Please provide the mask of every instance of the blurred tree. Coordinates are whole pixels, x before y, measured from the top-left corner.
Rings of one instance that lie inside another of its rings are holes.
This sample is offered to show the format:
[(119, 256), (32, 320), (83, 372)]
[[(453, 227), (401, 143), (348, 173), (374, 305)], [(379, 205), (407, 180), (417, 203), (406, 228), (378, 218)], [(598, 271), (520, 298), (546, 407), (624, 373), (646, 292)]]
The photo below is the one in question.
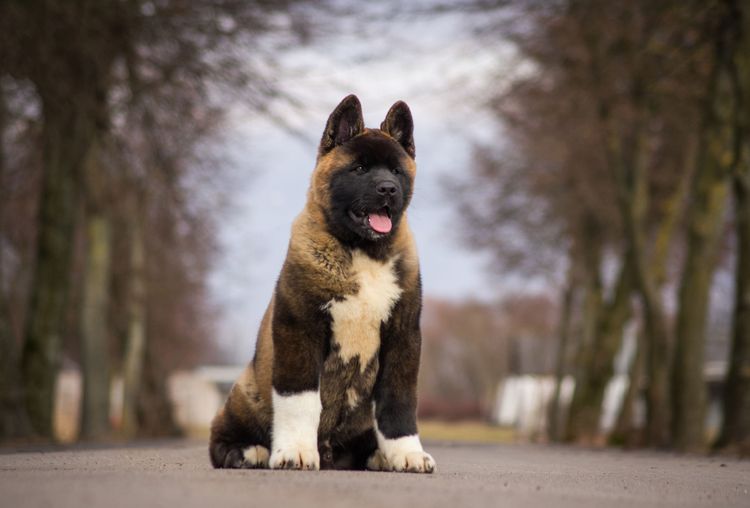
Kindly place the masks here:
[(644, 385), (645, 358), (644, 353), (646, 349), (645, 338), (642, 327), (637, 332), (635, 356), (632, 360), (628, 373), (628, 384), (627, 389), (623, 397), (621, 406), (616, 419), (615, 426), (609, 436), (608, 443), (628, 447), (642, 446), (645, 442), (643, 434), (637, 427), (636, 418), (636, 404)]
[(26, 412), (20, 362), (22, 342), (21, 338), (30, 276), (30, 267), (33, 257), (35, 231), (34, 222), (38, 197), (40, 159), (38, 151), (39, 125), (36, 115), (39, 106), (28, 83), (21, 83), (3, 76), (0, 80), (0, 100), (3, 106), (3, 118), (0, 133), (0, 180), (0, 290), (0, 348), (3, 352), (0, 361), (3, 365), (0, 369), (0, 399), (2, 406), (0, 413), (0, 439), (22, 438), (30, 432), (30, 424)]
[(127, 274), (126, 304), (127, 314), (126, 321), (125, 346), (123, 354), (123, 406), (122, 411), (121, 434), (126, 437), (131, 438), (137, 434), (138, 428), (138, 397), (141, 392), (146, 346), (146, 305), (145, 252), (142, 210), (139, 204), (140, 191), (136, 191), (131, 199), (128, 261)]
[(566, 436), (566, 440), (593, 441), (598, 434), (601, 409), (606, 386), (614, 371), (613, 360), (621, 342), (624, 325), (630, 316), (630, 298), (632, 290), (632, 263), (626, 259), (622, 265), (611, 297), (601, 305), (598, 317), (595, 322), (590, 343), (582, 349), (577, 366), (576, 385), (569, 410)]
[(738, 162), (735, 135), (736, 115), (740, 111), (732, 76), (737, 48), (740, 16), (736, 2), (723, 0), (713, 5), (711, 23), (707, 25), (707, 35), (713, 46), (711, 58), (711, 72), (704, 100), (700, 134), (698, 160), (691, 191), (691, 205), (687, 213), (687, 252), (680, 283), (672, 389), (673, 416), (672, 429), (674, 444), (681, 451), (702, 451), (706, 445), (705, 427), (706, 389), (703, 371), (710, 286), (718, 259), (718, 250), (729, 189), (729, 177)]
[[(116, 278), (121, 306), (115, 320), (120, 323), (122, 342), (124, 397), (121, 433), (128, 438), (140, 433), (156, 434), (161, 423), (167, 432), (175, 429), (166, 391), (166, 374), (176, 368), (193, 366), (199, 359), (205, 359), (210, 346), (210, 306), (206, 293), (205, 282), (214, 247), (213, 235), (217, 196), (203, 178), (215, 181), (217, 163), (199, 155), (201, 142), (212, 134), (219, 121), (220, 110), (211, 108), (200, 102), (176, 100), (174, 110), (168, 101), (189, 92), (165, 86), (130, 103), (127, 117), (113, 134), (119, 145), (117, 162), (132, 169), (121, 184), (127, 195), (117, 210), (117, 222), (122, 225), (119, 241), (127, 254), (119, 260)], [(190, 199), (197, 192), (201, 199)]]
[(110, 35), (120, 33), (124, 2), (57, 2), (40, 0), (27, 2), (4, 2), (0, 7), (1, 57), (3, 74), (31, 81), (40, 100), (42, 121), (41, 140), (43, 176), (40, 203), (35, 267), (23, 344), (22, 368), (26, 405), (34, 431), (43, 436), (52, 436), (52, 414), (55, 380), (60, 359), (63, 316), (70, 287), (71, 243), (75, 213), (78, 205), (81, 167), (88, 156), (94, 140), (107, 124), (107, 98), (110, 72), (117, 52)]
[(733, 155), (735, 171), (733, 175), (734, 207), (737, 220), (737, 265), (735, 275), (735, 299), (729, 371), (724, 387), (724, 418), (722, 430), (716, 445), (720, 448), (734, 449), (745, 455), (750, 455), (750, 8), (746, 3), (735, 1), (730, 4), (732, 15), (731, 35), (728, 43), (734, 46), (732, 58), (727, 60), (727, 74), (735, 103)]
[[(42, 174), (38, 219), (33, 229), (37, 237), (22, 344), (22, 386), (34, 433), (51, 438), (54, 386), (65, 336), (80, 330), (80, 352), (84, 375), (83, 434), (95, 438), (108, 431), (109, 363), (113, 325), (130, 320), (126, 349), (129, 409), (138, 398), (138, 372), (150, 375), (153, 381), (143, 384), (162, 394), (150, 400), (165, 400), (165, 368), (181, 362), (163, 360), (169, 354), (144, 339), (152, 335), (166, 341), (209, 336), (204, 324), (189, 329), (176, 321), (187, 312), (191, 324), (207, 318), (205, 288), (211, 234), (207, 232), (212, 211), (196, 202), (212, 194), (209, 186), (197, 179), (195, 153), (224, 109), (237, 97), (256, 111), (267, 111), (268, 100), (287, 97), (264, 69), (273, 69), (274, 53), (290, 41), (310, 37), (309, 20), (297, 7), (306, 3), (292, 0), (272, 3), (216, 0), (122, 1), (73, 0), (69, 2), (34, 0), (29, 2), (11, 1), (0, 3), (0, 78), (28, 84), (38, 99)], [(134, 131), (148, 132), (150, 146), (169, 146), (172, 153), (184, 153), (178, 158), (154, 158), (152, 153), (126, 151)], [(71, 269), (75, 256), (72, 239), (79, 211), (86, 247), (80, 275)], [(82, 309), (69, 331), (64, 324), (72, 290), (80, 286)], [(144, 314), (151, 298), (145, 286), (152, 286), (158, 309), (169, 317)], [(124, 261), (112, 259), (113, 242), (122, 243), (130, 254)], [(269, 31), (287, 35), (259, 45), (256, 37)], [(119, 278), (124, 272), (136, 276), (128, 290)], [(134, 194), (139, 214), (121, 203)], [(123, 306), (107, 305), (113, 296), (130, 302)], [(149, 256), (148, 251), (166, 248), (169, 255)], [(3, 350), (14, 344), (12, 339), (1, 337)], [(124, 220), (126, 227), (119, 232), (111, 222)], [(191, 241), (185, 237), (200, 231)], [(150, 117), (141, 112), (151, 107)], [(165, 286), (176, 294), (165, 294)]]
[(735, 298), (729, 371), (725, 382), (723, 408), (723, 425), (716, 447), (738, 451), (745, 455), (750, 455), (750, 139), (750, 8), (745, 2), (729, 2), (731, 19), (728, 27), (727, 42), (726, 72), (733, 103), (733, 154), (734, 170), (732, 183), (736, 221), (736, 241), (737, 245), (735, 283)]
[[(124, 49), (118, 95), (122, 100), (114, 105), (118, 120), (111, 135), (117, 148), (110, 156), (123, 174), (118, 186), (125, 191), (116, 211), (126, 255), (120, 260), (115, 283), (119, 289), (120, 313), (113, 319), (121, 325), (124, 391), (122, 434), (130, 438), (138, 433), (155, 434), (161, 425), (168, 433), (175, 428), (167, 394), (166, 375), (175, 368), (188, 367), (210, 355), (212, 314), (205, 284), (214, 248), (214, 220), (222, 198), (217, 171), (222, 162), (211, 155), (206, 141), (215, 136), (229, 105), (238, 98), (253, 111), (267, 114), (269, 101), (282, 99), (294, 102), (274, 81), (275, 58), (292, 41), (301, 41), (311, 37), (311, 18), (306, 15), (307, 2), (291, 0), (279, 2), (206, 2), (143, 3), (138, 20), (138, 37)], [(260, 41), (263, 34), (275, 34), (275, 39)]]
[[(664, 158), (661, 146), (667, 145), (671, 130), (657, 134), (659, 128), (669, 124), (674, 108), (674, 95), (683, 96), (690, 93), (689, 87), (675, 93), (675, 78), (701, 78), (681, 70), (690, 59), (693, 51), (675, 50), (662, 41), (682, 41), (695, 29), (685, 16), (685, 4), (649, 3), (632, 4), (623, 9), (588, 9), (586, 3), (571, 2), (572, 12), (578, 13), (579, 29), (589, 56), (588, 66), (590, 89), (597, 108), (608, 172), (616, 189), (617, 202), (623, 226), (623, 264), (631, 270), (626, 276), (639, 298), (646, 340), (642, 344), (649, 347), (648, 434), (651, 445), (666, 446), (669, 441), (668, 431), (669, 331), (657, 277), (661, 269), (658, 265), (671, 242), (679, 206), (659, 206), (655, 215), (653, 201), (659, 197), (652, 183), (657, 169), (663, 172)], [(666, 202), (678, 201), (684, 197), (680, 182), (685, 179), (677, 170), (670, 175), (675, 192)], [(670, 153), (673, 168), (684, 169), (681, 152)], [(616, 345), (606, 355), (610, 367), (606, 380), (611, 374), (611, 363), (616, 351)]]
[(743, 116), (738, 116), (735, 141), (739, 143), (739, 161), (733, 184), (734, 191), (735, 211), (737, 218), (737, 246), (736, 291), (733, 324), (733, 337), (729, 371), (725, 386), (724, 415), (724, 425), (718, 446), (738, 448), (743, 455), (750, 455), (750, 143), (747, 138), (750, 131), (750, 10), (746, 4), (735, 2), (734, 6), (739, 10), (737, 20), (740, 37), (733, 76), (737, 94), (738, 106)]
[(567, 263), (580, 266), (583, 292), (577, 312), (581, 322), (576, 369), (576, 389), (569, 417), (568, 439), (587, 439), (596, 434), (604, 389), (613, 372), (613, 360), (621, 342), (623, 327), (630, 318), (631, 297), (637, 296), (642, 318), (646, 364), (649, 442), (663, 446), (669, 442), (670, 326), (664, 303), (663, 287), (673, 281), (668, 262), (681, 232), (679, 227), (696, 158), (700, 105), (708, 77), (708, 41), (702, 29), (714, 13), (715, 2), (639, 2), (615, 5), (605, 2), (568, 0), (561, 2), (530, 1), (471, 4), (480, 10), (500, 7), (500, 16), (484, 16), (479, 36), (497, 38), (498, 32), (510, 42), (533, 70), (521, 73), (508, 87), (497, 92), (490, 105), (501, 121), (501, 133), (512, 141), (506, 146), (477, 150), (475, 181), (464, 187), (462, 208), (472, 242), (496, 251), (501, 269), (551, 268), (553, 282), (567, 253)]
[(17, 284), (18, 280), (10, 268), (11, 262), (6, 258), (12, 258), (16, 251), (12, 243), (12, 233), (7, 222), (6, 211), (12, 206), (11, 191), (13, 187), (9, 161), (10, 154), (5, 150), (7, 141), (10, 137), (11, 124), (16, 120), (8, 103), (9, 92), (3, 87), (0, 91), (0, 203), (4, 203), (0, 208), (0, 440), (16, 438), (27, 434), (30, 426), (25, 409), (19, 364), (19, 350), (12, 324), (13, 314), (13, 297), (12, 290)]
[(110, 388), (111, 382), (109, 340), (110, 335), (109, 316), (109, 304), (111, 269), (111, 222), (107, 205), (115, 197), (111, 195), (111, 185), (107, 181), (109, 171), (105, 168), (100, 145), (103, 141), (96, 141), (84, 169), (83, 183), (84, 191), (84, 223), (86, 245), (82, 285), (83, 289), (80, 321), (81, 351), (81, 363), (83, 374), (83, 391), (80, 436), (85, 439), (101, 439), (108, 436), (110, 428)]
[(562, 289), (560, 313), (557, 332), (558, 342), (555, 365), (555, 386), (552, 398), (549, 405), (548, 418), (548, 434), (550, 439), (554, 441), (562, 441), (565, 422), (561, 405), (561, 393), (563, 381), (569, 367), (569, 357), (572, 314), (576, 296), (576, 270), (569, 266), (566, 281)]

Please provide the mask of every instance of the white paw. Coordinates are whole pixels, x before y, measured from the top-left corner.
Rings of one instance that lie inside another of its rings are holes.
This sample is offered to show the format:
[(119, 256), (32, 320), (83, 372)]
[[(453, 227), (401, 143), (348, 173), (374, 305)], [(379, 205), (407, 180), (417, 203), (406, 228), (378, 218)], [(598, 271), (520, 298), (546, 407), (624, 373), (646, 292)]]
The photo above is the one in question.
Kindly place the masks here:
[(379, 429), (376, 420), (374, 424), (378, 445), (378, 449), (368, 461), (368, 468), (387, 471), (426, 473), (433, 473), (437, 467), (435, 461), (429, 453), (424, 452), (418, 435), (414, 434), (388, 439)]
[(320, 461), (318, 449), (304, 448), (292, 449), (275, 449), (271, 455), (269, 464), (272, 469), (286, 469), (309, 470), (320, 470)]
[(243, 449), (244, 461), (243, 467), (248, 468), (267, 468), (269, 463), (269, 451), (267, 447), (256, 445)]
[(404, 471), (420, 473), (431, 473), (435, 471), (436, 465), (435, 461), (431, 455), (423, 451), (417, 451), (404, 454), (387, 457), (387, 459), (393, 470), (399, 472)]
[(423, 451), (415, 451), (404, 453), (392, 453), (387, 456), (378, 450), (368, 459), (367, 468), (371, 470), (404, 472), (425, 473), (432, 473), (436, 470), (436, 465), (435, 461), (431, 455)]

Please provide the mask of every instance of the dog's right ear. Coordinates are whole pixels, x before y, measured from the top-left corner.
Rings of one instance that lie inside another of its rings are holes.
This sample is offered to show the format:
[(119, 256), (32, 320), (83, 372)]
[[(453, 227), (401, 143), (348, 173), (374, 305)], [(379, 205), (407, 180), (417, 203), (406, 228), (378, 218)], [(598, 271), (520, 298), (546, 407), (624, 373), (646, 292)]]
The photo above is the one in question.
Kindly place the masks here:
[(353, 94), (344, 98), (334, 110), (329, 117), (320, 144), (318, 152), (319, 157), (324, 155), (337, 146), (342, 144), (360, 134), (364, 131), (364, 121), (360, 102), (358, 98)]

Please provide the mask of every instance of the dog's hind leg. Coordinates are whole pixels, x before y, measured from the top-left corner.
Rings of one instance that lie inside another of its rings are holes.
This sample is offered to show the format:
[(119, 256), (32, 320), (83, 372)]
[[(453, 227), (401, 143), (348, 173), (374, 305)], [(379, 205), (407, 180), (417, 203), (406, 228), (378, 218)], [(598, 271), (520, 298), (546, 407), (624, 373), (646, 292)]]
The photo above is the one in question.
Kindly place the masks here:
[(267, 468), (269, 456), (268, 438), (267, 433), (259, 432), (259, 428), (253, 426), (243, 425), (229, 415), (223, 410), (214, 420), (211, 431), (211, 438), (209, 448), (209, 453), (212, 465), (216, 468)]
[(259, 396), (256, 388), (254, 371), (250, 366), (239, 381), (233, 386), (225, 405), (219, 412), (212, 422), (209, 452), (212, 465), (216, 468), (267, 468), (270, 454), (270, 409)]

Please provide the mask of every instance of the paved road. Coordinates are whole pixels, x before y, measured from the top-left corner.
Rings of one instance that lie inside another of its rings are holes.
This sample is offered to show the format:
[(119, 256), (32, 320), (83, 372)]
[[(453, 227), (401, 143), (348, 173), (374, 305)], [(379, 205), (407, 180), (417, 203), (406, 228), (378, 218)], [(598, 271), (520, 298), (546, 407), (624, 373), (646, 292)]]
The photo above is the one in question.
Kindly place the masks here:
[(438, 461), (438, 471), (432, 475), (356, 472), (218, 471), (209, 467), (205, 446), (192, 442), (172, 442), (119, 448), (0, 452), (0, 508), (46, 507), (65, 508), (152, 506), (175, 508), (217, 508), (266, 506), (385, 507), (433, 507), (470, 508), (486, 506), (519, 507), (686, 507), (750, 507), (750, 462), (722, 457), (706, 458), (612, 451), (591, 451), (574, 448), (515, 445), (467, 445), (431, 444), (428, 449)]

